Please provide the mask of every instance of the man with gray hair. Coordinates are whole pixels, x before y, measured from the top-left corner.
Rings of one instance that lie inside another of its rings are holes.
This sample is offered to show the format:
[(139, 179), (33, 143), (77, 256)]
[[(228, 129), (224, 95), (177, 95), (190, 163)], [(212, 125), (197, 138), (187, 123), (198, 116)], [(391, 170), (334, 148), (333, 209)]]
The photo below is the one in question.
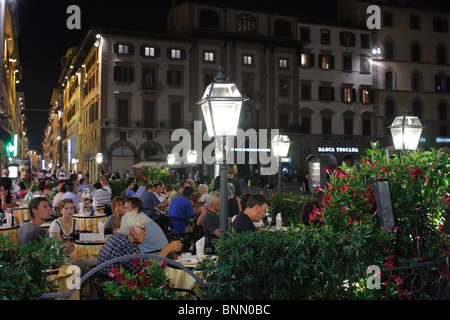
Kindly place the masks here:
[[(138, 245), (143, 243), (146, 234), (146, 230), (145, 226), (148, 218), (140, 214), (133, 212), (127, 212), (122, 218), (120, 227), (117, 231), (104, 245), (100, 251), (97, 260), (97, 265), (118, 257), (133, 254), (139, 254)], [(127, 271), (136, 272), (140, 270), (133, 264), (132, 260), (126, 260), (124, 261), (119, 261), (100, 270), (100, 273), (104, 276), (108, 276), (112, 268), (119, 268), (121, 264)]]
[(216, 191), (211, 191), (207, 197), (207, 201), (208, 207), (204, 215), (203, 219), (201, 223), (206, 236), (207, 236), (210, 241), (214, 238), (220, 238), (220, 219), (219, 215), (220, 211), (220, 193)]

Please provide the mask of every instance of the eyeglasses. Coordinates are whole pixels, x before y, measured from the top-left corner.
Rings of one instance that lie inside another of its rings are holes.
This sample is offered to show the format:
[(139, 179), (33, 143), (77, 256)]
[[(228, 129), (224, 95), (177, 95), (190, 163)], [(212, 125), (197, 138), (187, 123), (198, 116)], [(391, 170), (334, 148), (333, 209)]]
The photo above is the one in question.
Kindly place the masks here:
[(144, 231), (146, 231), (146, 228), (145, 227), (135, 226), (135, 227), (140, 229)]

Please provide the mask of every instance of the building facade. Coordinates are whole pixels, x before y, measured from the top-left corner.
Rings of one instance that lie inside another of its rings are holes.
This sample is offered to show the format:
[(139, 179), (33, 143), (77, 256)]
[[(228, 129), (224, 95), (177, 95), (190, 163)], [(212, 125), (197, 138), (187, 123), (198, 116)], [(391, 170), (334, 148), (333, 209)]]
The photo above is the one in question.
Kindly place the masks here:
[[(430, 5), (416, 5), (410, 4), (406, 1), (347, 1), (343, 0), (339, 12), (345, 12), (349, 15), (337, 15), (355, 25), (365, 26), (368, 15), (364, 13), (369, 5), (376, 5), (380, 8), (381, 28), (373, 30), (373, 52), (372, 57), (373, 83), (375, 91), (374, 110), (384, 121), (383, 126), (386, 132), (382, 145), (387, 146), (392, 145), (392, 138), (387, 128), (392, 122), (395, 117), (403, 114), (407, 107), (412, 114), (418, 117), (426, 128), (423, 132), (419, 148), (424, 149), (450, 147), (449, 105), (450, 101), (450, 73), (449, 52), (450, 35), (448, 27), (450, 12), (442, 8), (435, 8)], [(348, 11), (348, 7), (354, 7), (353, 13)]]
[[(6, 168), (12, 157), (19, 157), (27, 152), (26, 146), (27, 144), (25, 135), (26, 129), (23, 124), (24, 117), (21, 112), (24, 106), (24, 98), (23, 93), (17, 92), (16, 87), (20, 82), (22, 69), (20, 65), (17, 38), (19, 35), (18, 16), (16, 3), (4, 0), (0, 2), (0, 59), (2, 63), (0, 67), (0, 163), (1, 169)], [(11, 149), (8, 153), (7, 149), (9, 145), (15, 146), (15, 150)]]
[[(170, 141), (173, 130), (183, 128), (194, 133), (194, 121), (200, 121), (205, 131), (203, 116), (196, 104), (201, 98), (207, 85), (213, 81), (221, 65), (228, 77), (248, 98), (242, 109), (239, 128), (245, 129), (278, 129), (289, 135), (292, 142), (289, 160), (283, 165), (294, 175), (310, 170), (308, 158), (325, 156), (331, 165), (351, 164), (361, 156), (372, 141), (380, 141), (382, 146), (392, 145), (391, 135), (386, 128), (396, 116), (402, 114), (406, 104), (431, 129), (423, 134), (422, 148), (445, 146), (450, 130), (448, 126), (449, 81), (448, 52), (448, 13), (429, 9), (423, 10), (400, 3), (340, 0), (337, 9), (337, 23), (308, 22), (299, 18), (266, 12), (208, 5), (191, 1), (173, 7), (168, 16), (168, 33), (157, 34), (116, 30), (91, 30), (79, 46), (68, 52), (66, 65), (60, 77), (62, 91), (61, 120), (61, 166), (66, 169), (87, 172), (95, 179), (100, 170), (131, 170), (133, 165), (170, 152), (177, 141)], [(381, 7), (383, 28), (372, 30), (366, 28), (367, 8), (373, 2)], [(239, 167), (240, 176), (251, 176), (259, 168), (259, 164)], [(256, 142), (250, 138), (235, 147), (247, 147)], [(425, 40), (433, 43), (425, 46)]]

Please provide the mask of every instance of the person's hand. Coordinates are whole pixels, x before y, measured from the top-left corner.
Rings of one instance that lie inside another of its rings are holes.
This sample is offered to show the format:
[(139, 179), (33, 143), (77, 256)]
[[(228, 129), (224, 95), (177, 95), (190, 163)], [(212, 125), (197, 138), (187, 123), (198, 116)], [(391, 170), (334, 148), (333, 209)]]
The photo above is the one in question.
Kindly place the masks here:
[(69, 254), (73, 252), (75, 250), (75, 246), (74, 243), (70, 242), (65, 242), (67, 243), (62, 244), (62, 247), (66, 247)]
[(171, 252), (177, 252), (181, 251), (182, 246), (180, 241), (174, 241), (169, 243), (168, 248), (170, 251)]

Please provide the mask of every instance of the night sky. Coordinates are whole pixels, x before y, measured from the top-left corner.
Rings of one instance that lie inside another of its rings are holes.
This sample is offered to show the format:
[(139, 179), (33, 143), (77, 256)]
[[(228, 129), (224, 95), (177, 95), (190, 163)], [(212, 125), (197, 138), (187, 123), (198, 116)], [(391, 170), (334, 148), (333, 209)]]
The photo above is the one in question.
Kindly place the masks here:
[[(25, 111), (29, 149), (42, 151), (43, 132), (47, 124), (48, 113), (52, 91), (57, 86), (62, 67), (62, 58), (70, 47), (80, 45), (89, 30), (96, 27), (105, 27), (153, 32), (166, 32), (166, 17), (173, 3), (185, 2), (185, 0), (41, 0), (15, 0), (19, 11), (20, 34), (18, 38), (20, 63), (22, 67), (22, 80), (18, 87), (18, 91), (24, 91), (26, 108), (46, 110), (48, 112), (36, 111)], [(334, 15), (323, 8), (333, 8), (334, 0), (208, 0), (204, 3), (225, 3), (229, 6), (242, 6), (246, 9), (256, 8), (260, 10), (298, 15), (306, 11), (311, 17), (311, 9), (318, 17), (325, 18), (329, 23)], [(81, 30), (69, 30), (66, 26), (66, 21), (70, 15), (66, 13), (67, 7), (74, 4), (81, 8)], [(448, 5), (450, 1), (446, 0), (432, 0)]]

